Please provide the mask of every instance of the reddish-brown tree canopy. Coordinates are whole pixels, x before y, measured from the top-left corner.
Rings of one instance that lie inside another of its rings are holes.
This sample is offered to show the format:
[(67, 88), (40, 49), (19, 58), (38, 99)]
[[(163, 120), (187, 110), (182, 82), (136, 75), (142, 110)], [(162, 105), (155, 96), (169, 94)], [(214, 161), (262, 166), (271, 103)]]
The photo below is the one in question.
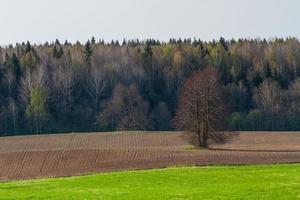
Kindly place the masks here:
[(103, 105), (104, 109), (102, 113), (98, 117), (98, 123), (103, 126), (110, 126), (114, 129), (121, 131), (125, 131), (132, 130), (130, 131), (143, 130), (150, 130), (152, 126), (152, 117), (149, 111), (149, 107), (148, 103), (144, 101), (143, 97), (139, 94), (138, 90), (135, 85), (133, 85), (126, 87), (121, 85), (117, 85), (113, 92), (113, 97)]
[(207, 147), (209, 142), (225, 142), (229, 138), (227, 133), (224, 133), (225, 109), (224, 102), (223, 104), (222, 90), (218, 73), (214, 68), (208, 67), (198, 72), (193, 74), (190, 78), (187, 79), (182, 89), (179, 101), (178, 110), (175, 119), (175, 126), (180, 130), (185, 130), (190, 131), (196, 134), (198, 139), (197, 144), (203, 147)]

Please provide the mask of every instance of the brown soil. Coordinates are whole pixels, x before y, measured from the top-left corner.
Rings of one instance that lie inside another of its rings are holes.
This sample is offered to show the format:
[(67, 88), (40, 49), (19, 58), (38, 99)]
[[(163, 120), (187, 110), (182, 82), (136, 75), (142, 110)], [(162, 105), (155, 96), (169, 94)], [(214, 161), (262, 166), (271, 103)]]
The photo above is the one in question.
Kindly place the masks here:
[(46, 177), (68, 176), (96, 172), (112, 171), (134, 169), (140, 169), (159, 168), (173, 166), (244, 164), (262, 164), (289, 163), (300, 162), (300, 133), (294, 132), (244, 132), (238, 137), (229, 143), (224, 145), (214, 145), (208, 150), (197, 150), (192, 148), (183, 136), (183, 133), (175, 132), (124, 132), (122, 133), (97, 133), (53, 135), (10, 137), (0, 138), (0, 181)]

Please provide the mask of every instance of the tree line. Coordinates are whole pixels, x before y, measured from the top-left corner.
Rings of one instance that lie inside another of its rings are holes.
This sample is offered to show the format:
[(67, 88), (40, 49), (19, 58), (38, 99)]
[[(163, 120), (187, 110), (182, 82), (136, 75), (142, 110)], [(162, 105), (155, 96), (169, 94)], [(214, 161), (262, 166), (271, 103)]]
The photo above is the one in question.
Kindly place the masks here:
[(93, 37), (84, 44), (79, 42), (72, 44), (67, 41), (61, 43), (58, 39), (54, 42), (41, 44), (20, 43), (0, 48), (0, 135), (38, 134), (46, 133), (91, 131), (138, 130), (174, 130), (174, 118), (180, 107), (180, 94), (186, 81), (199, 71), (208, 68), (213, 68), (221, 79), (220, 89), (225, 95), (222, 99), (227, 106), (223, 121), (233, 130), (300, 130), (300, 44), (297, 38), (281, 38), (269, 40), (261, 39), (250, 39), (228, 40), (222, 39), (210, 41), (202, 41), (198, 39), (171, 39), (167, 42), (151, 39), (143, 41), (131, 40), (105, 42), (103, 39), (97, 40)]

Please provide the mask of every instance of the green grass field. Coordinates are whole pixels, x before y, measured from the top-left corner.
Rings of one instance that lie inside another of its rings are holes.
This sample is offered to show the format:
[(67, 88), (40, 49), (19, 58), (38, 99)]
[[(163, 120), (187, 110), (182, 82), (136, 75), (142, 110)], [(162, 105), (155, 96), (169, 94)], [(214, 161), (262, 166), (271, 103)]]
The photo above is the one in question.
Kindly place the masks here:
[(120, 200), (147, 199), (151, 200), (158, 199), (236, 199), (292, 199), (290, 200), (300, 199), (300, 164), (292, 165), (249, 166), (192, 167), (190, 168), (173, 168), (158, 170), (153, 170), (122, 172), (109, 173), (74, 177), (12, 182), (4, 183), (0, 183), (0, 199), (103, 199), (116, 199)]

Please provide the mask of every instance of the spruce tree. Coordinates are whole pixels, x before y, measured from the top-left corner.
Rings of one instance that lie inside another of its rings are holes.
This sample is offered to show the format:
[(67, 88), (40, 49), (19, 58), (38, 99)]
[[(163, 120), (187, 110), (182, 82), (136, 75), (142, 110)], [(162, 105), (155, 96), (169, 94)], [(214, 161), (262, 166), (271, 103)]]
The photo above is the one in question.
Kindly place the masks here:
[(122, 44), (122, 46), (125, 46), (126, 45), (126, 41), (124, 37)]
[(227, 44), (224, 38), (222, 36), (219, 41), (220, 43), (224, 48), (227, 53), (229, 49)]
[(93, 52), (92, 47), (92, 46), (89, 40), (88, 40), (86, 44), (85, 45), (85, 50), (84, 51), (86, 63), (87, 61), (89, 64), (90, 60), (90, 56), (91, 57)]
[(32, 49), (31, 45), (29, 41), (28, 40), (25, 46), (25, 53), (28, 53), (32, 51)]
[(143, 66), (146, 68), (148, 68), (148, 69), (152, 67), (152, 58), (153, 54), (151, 46), (149, 41), (146, 41), (145, 48), (144, 46), (144, 51), (142, 55)]
[(91, 40), (91, 44), (93, 45), (97, 44), (96, 43), (95, 37), (92, 37)]
[(57, 39), (54, 46), (53, 45), (52, 53), (54, 58), (59, 59), (63, 56), (64, 52), (63, 53), (63, 49), (61, 45)]

